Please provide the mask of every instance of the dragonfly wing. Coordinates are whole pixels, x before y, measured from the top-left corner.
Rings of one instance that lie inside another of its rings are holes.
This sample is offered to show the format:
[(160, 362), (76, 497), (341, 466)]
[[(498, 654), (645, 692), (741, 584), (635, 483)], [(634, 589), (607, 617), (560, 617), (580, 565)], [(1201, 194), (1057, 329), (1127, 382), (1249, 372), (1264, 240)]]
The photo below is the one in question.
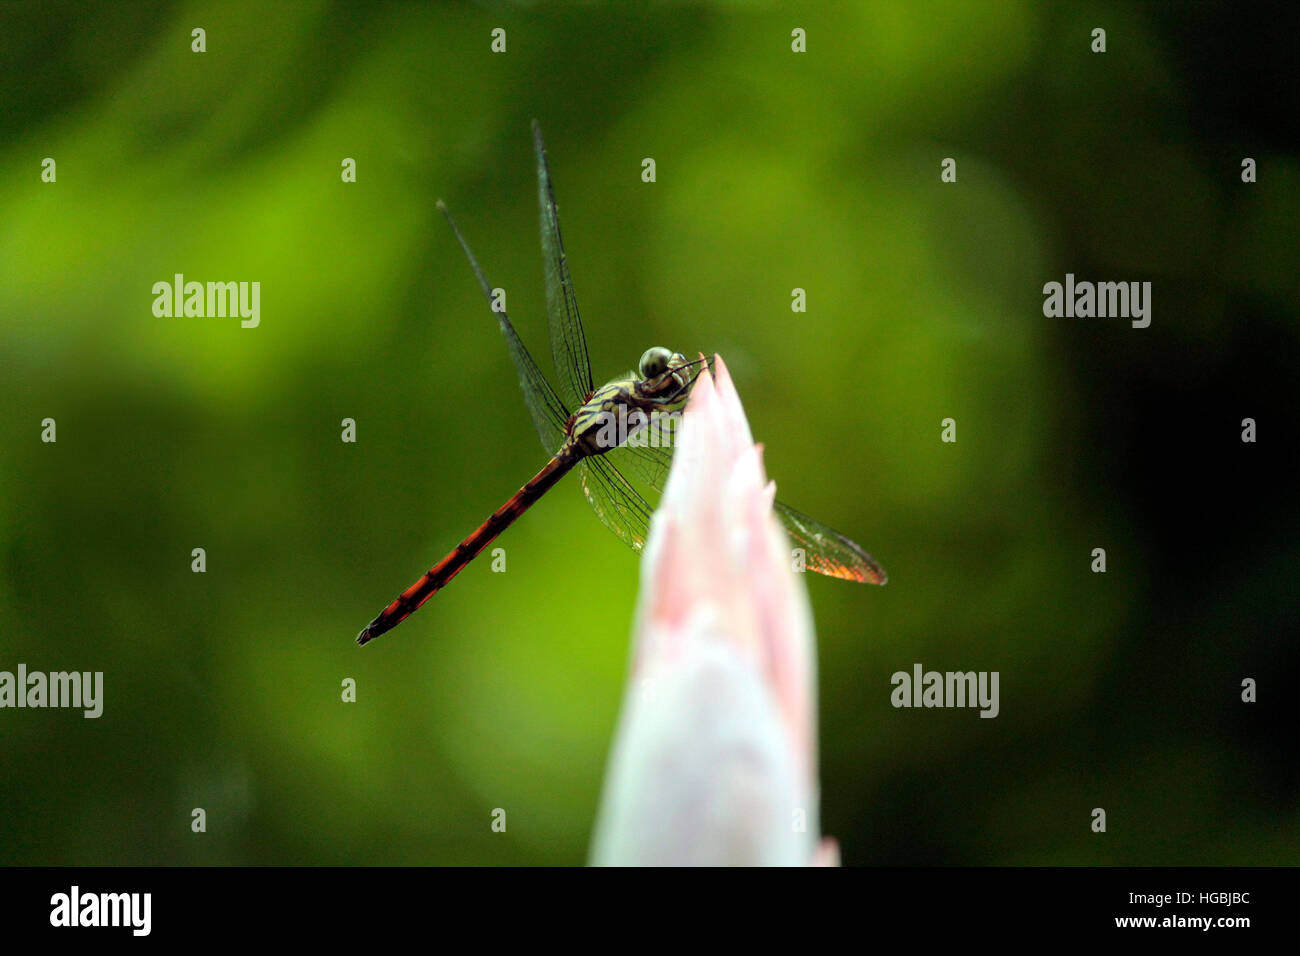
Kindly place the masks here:
[(634, 550), (641, 551), (647, 538), (653, 507), (640, 495), (614, 464), (602, 456), (592, 456), (582, 460), (577, 467), (581, 486), (588, 502), (604, 524)]
[(550, 340), (556, 376), (560, 386), (560, 396), (575, 409), (584, 402), (594, 388), (584, 333), (562, 239), (542, 134), (538, 124), (534, 119), (532, 127), (537, 166), (541, 243), (543, 253)]
[(672, 449), (668, 447), (637, 446), (626, 444), (612, 450), (604, 457), (655, 491), (662, 491), (668, 476), (672, 460)]
[[(795, 546), (803, 550), (806, 568), (831, 577), (867, 583), (884, 584), (887, 579), (886, 573), (870, 554), (844, 535), (780, 501), (775, 501), (773, 510)], [(607, 458), (612, 457), (633, 476), (656, 490), (662, 490), (671, 464), (672, 449), (664, 447), (640, 447), (625, 445), (610, 452)]]
[(491, 288), (467, 243), (444, 204), (439, 200), (438, 205), (451, 227), (497, 320), (516, 369), (525, 400), (539, 437), (548, 454), (554, 454), (565, 440), (565, 426), (570, 413), (564, 402), (559, 398), (523, 344), (504, 310), (496, 308), (493, 301)]
[(887, 579), (886, 572), (870, 555), (854, 542), (838, 532), (777, 500), (774, 505), (777, 517), (796, 546), (804, 550), (806, 568), (824, 575), (853, 581), (883, 585)]

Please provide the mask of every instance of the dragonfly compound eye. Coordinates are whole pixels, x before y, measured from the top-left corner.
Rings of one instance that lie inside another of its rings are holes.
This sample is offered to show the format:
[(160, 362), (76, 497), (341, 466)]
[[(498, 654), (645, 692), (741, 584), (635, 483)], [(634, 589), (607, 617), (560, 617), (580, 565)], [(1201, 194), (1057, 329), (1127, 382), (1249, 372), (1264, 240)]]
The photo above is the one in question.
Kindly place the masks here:
[(639, 363), (639, 367), (642, 378), (651, 378), (663, 374), (669, 368), (669, 362), (673, 355), (669, 349), (662, 347), (652, 347), (643, 354)]

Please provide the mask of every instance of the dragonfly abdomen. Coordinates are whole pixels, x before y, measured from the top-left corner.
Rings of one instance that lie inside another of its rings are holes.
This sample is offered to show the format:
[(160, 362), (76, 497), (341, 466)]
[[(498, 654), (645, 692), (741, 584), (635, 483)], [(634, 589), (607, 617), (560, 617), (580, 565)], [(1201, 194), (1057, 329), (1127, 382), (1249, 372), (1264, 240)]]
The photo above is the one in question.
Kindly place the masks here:
[(567, 444), (539, 472), (451, 552), (387, 606), (357, 637), (357, 643), (363, 645), (398, 625), (448, 583), (470, 562), (572, 468), (582, 456)]

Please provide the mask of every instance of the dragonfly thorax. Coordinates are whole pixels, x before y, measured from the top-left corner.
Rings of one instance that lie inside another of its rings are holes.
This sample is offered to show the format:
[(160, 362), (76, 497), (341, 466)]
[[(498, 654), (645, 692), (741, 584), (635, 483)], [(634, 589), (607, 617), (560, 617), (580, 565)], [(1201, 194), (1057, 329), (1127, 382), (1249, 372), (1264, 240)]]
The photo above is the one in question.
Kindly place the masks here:
[(624, 444), (632, 435), (653, 424), (655, 416), (684, 400), (694, 380), (687, 368), (689, 364), (683, 355), (661, 348), (647, 350), (639, 363), (642, 377), (613, 380), (596, 389), (568, 422), (566, 448), (580, 455), (600, 455)]

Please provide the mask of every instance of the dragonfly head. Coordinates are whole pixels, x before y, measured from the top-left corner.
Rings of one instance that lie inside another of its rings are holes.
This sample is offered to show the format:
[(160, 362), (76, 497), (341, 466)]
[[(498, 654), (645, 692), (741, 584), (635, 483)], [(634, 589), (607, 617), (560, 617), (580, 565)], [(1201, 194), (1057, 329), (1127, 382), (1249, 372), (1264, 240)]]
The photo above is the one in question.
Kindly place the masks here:
[(639, 362), (639, 373), (643, 381), (643, 388), (650, 394), (683, 391), (690, 385), (691, 377), (688, 366), (692, 364), (680, 353), (676, 353), (664, 347), (655, 346), (645, 351)]
[(639, 360), (639, 372), (643, 379), (653, 378), (661, 375), (671, 367), (686, 364), (686, 359), (679, 353), (675, 353), (664, 347), (656, 346), (645, 351)]

